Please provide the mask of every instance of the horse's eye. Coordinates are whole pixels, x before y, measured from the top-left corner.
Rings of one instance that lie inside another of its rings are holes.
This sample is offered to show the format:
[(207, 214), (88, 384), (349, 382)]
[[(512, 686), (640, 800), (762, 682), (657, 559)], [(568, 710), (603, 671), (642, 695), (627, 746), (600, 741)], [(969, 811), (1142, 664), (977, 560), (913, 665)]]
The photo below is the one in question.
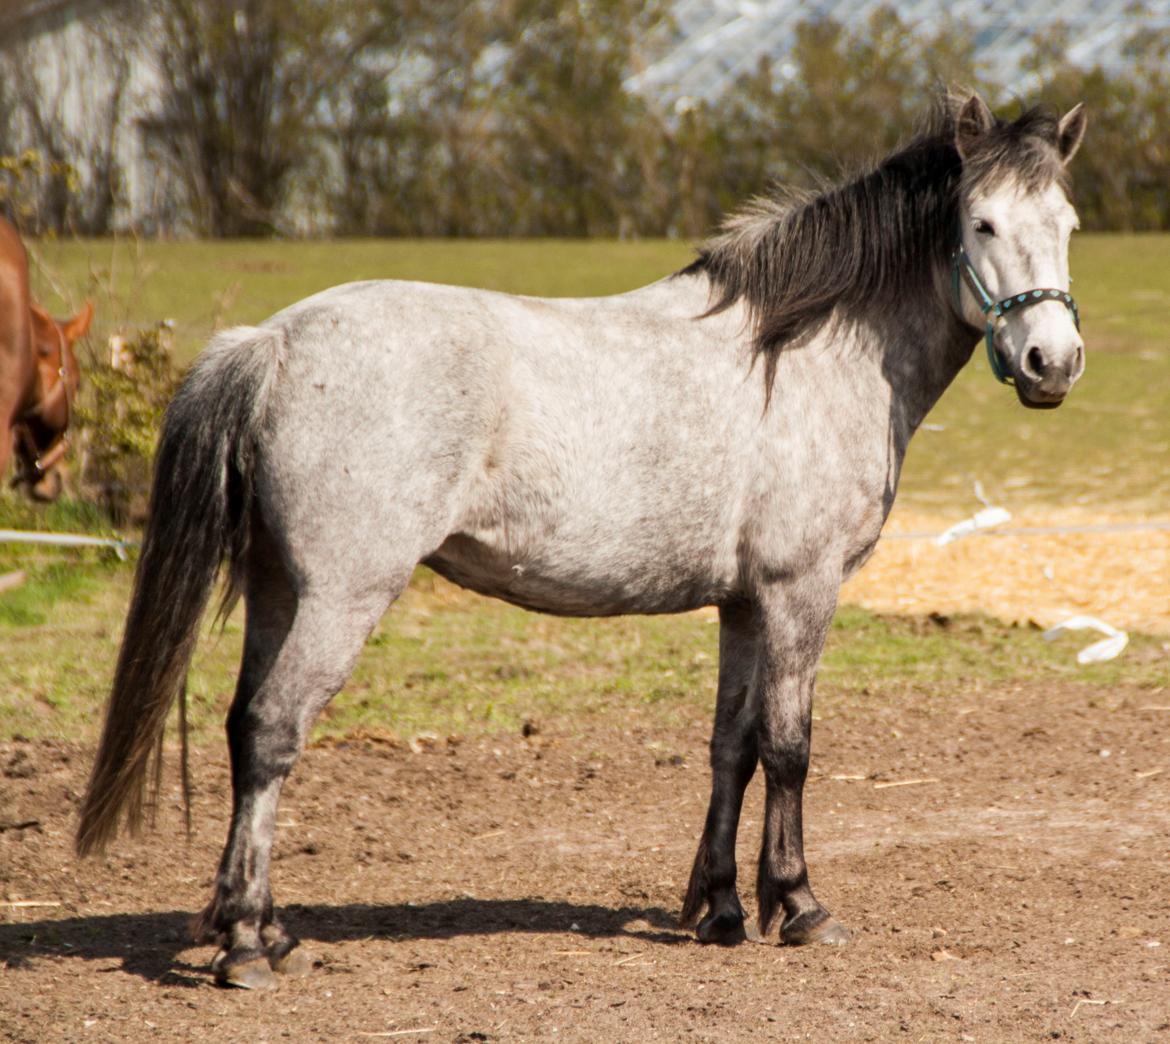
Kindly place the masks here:
[(995, 229), (988, 221), (981, 219), (975, 219), (974, 224), (974, 229), (977, 234), (990, 237), (995, 235)]

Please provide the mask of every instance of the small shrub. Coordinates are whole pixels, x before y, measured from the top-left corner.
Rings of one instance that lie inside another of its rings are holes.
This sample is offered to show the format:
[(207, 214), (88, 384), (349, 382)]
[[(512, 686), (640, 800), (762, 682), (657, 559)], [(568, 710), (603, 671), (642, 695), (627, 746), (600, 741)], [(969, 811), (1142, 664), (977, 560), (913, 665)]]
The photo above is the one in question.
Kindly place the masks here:
[(92, 357), (83, 368), (83, 387), (73, 422), (80, 451), (78, 455), (81, 482), (85, 495), (100, 502), (116, 526), (144, 519), (156, 442), (165, 409), (177, 385), (180, 374), (172, 356), (173, 341), (170, 323), (163, 323), (154, 328), (111, 337), (106, 358)]

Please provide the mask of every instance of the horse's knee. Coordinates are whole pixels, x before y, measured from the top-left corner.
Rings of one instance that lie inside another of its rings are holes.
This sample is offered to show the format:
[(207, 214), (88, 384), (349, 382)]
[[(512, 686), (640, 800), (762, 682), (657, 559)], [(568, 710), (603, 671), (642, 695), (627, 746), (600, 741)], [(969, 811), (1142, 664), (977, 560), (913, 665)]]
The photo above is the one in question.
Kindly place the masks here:
[(299, 717), (294, 706), (273, 704), (272, 700), (240, 693), (229, 711), (225, 724), (229, 748), (238, 755), (278, 764), (295, 758), (299, 752)]
[(755, 729), (742, 732), (717, 734), (712, 737), (709, 750), (711, 768), (716, 778), (728, 775), (738, 780), (753, 773), (759, 757), (758, 742)]
[(789, 731), (778, 734), (765, 733), (760, 739), (759, 750), (759, 757), (770, 780), (781, 784), (800, 783), (807, 774), (811, 748), (810, 737), (804, 731), (796, 732)]

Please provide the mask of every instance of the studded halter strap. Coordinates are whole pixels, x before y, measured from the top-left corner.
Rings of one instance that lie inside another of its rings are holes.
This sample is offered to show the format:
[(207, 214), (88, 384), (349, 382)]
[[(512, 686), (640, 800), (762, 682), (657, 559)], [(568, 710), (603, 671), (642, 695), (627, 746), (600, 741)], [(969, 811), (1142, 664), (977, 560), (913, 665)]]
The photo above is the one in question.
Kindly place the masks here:
[(996, 301), (988, 293), (960, 240), (952, 256), (952, 282), (956, 306), (962, 316), (960, 279), (965, 282), (975, 298), (986, 320), (984, 337), (989, 361), (993, 374), (1002, 384), (1014, 383), (1012, 376), (1006, 370), (994, 344), (995, 333), (1009, 314), (1041, 302), (1054, 300), (1062, 303), (1068, 308), (1079, 331), (1080, 324), (1078, 307), (1072, 295), (1059, 289), (1040, 288), (1024, 291)]

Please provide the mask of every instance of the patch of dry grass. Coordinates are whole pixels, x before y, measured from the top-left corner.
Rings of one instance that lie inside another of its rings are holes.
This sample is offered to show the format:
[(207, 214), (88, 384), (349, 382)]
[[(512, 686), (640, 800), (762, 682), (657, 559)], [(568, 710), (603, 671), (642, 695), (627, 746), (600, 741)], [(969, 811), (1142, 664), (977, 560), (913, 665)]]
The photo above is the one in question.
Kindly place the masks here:
[[(1170, 517), (1081, 508), (1028, 507), (1017, 512), (1001, 534), (973, 535), (939, 548), (931, 539), (896, 539), (897, 534), (939, 533), (964, 516), (895, 509), (874, 556), (844, 590), (842, 599), (879, 612), (906, 614), (982, 612), (1007, 622), (1035, 622), (1046, 628), (1073, 614), (1092, 614), (1117, 627), (1170, 637)], [(1022, 534), (1011, 531), (1035, 528), (1126, 527), (1161, 521), (1166, 529)]]

